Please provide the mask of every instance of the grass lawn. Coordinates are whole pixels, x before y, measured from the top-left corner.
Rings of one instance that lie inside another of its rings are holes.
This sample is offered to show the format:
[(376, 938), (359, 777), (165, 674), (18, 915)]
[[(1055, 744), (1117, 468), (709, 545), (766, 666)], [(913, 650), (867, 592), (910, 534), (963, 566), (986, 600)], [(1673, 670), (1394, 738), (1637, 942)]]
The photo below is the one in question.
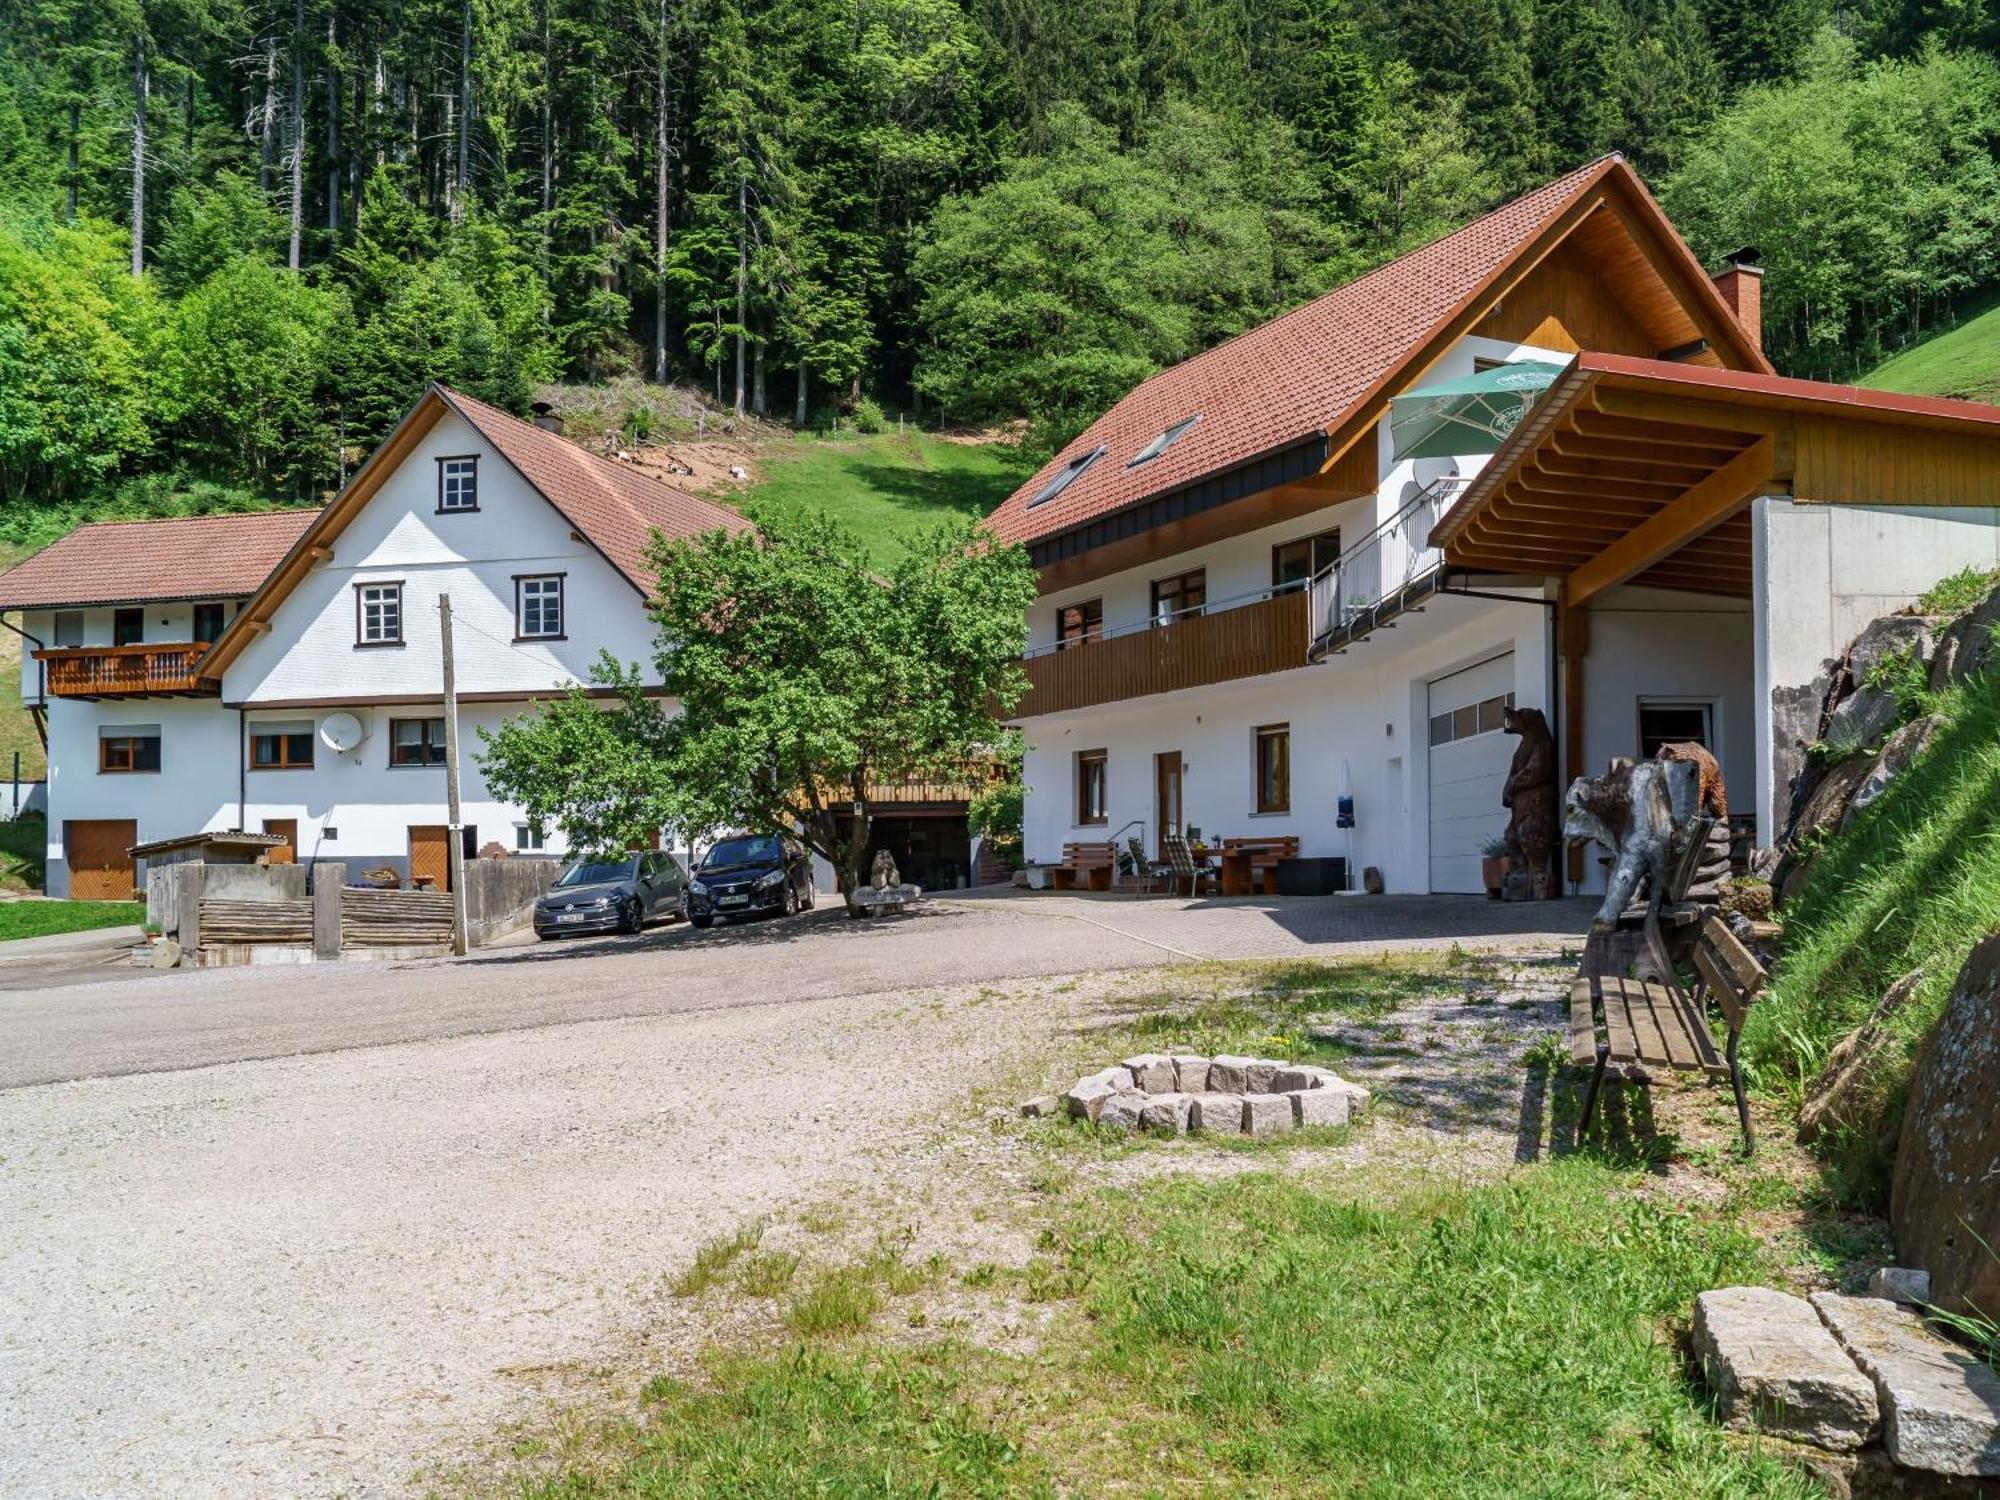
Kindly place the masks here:
[(903, 538), (951, 517), (984, 517), (1031, 472), (1013, 447), (1002, 444), (966, 445), (912, 429), (903, 434), (806, 436), (772, 442), (758, 453), (764, 478), (735, 503), (754, 519), (791, 516), (818, 509), (835, 516), (864, 538), (878, 562), (892, 562), (903, 550)]
[(144, 902), (13, 901), (0, 904), (0, 941), (124, 925), (137, 925), (144, 921)]
[[(774, 1246), (758, 1227), (711, 1242), (670, 1289), (737, 1331), (692, 1368), (650, 1378), (627, 1409), (574, 1413), (513, 1443), (505, 1488), (531, 1497), (1027, 1496), (1768, 1497), (1801, 1500), (1819, 1493), (1794, 1466), (1717, 1428), (1681, 1342), (1694, 1295), (1716, 1285), (1777, 1280), (1783, 1258), (1748, 1226), (1761, 1212), (1799, 1201), (1775, 1148), (1751, 1164), (1677, 1147), (1679, 1171), (1706, 1174), (1708, 1191), (1690, 1192), (1641, 1151), (1546, 1155), (1487, 1178), (1343, 1154), (1380, 1121), (1258, 1142), (1132, 1138), (1060, 1121), (993, 1118), (992, 1135), (1010, 1144), (997, 1180), (940, 1158), (943, 1193), (1032, 1250), (1005, 1263), (912, 1253), (908, 1230), (865, 1215), (853, 1229), (880, 1237), (842, 1257)], [(1334, 1060), (1306, 1031), (1307, 1018), (1377, 1019), (1417, 999), (1466, 994), (1496, 971), (1451, 953), (1356, 964), (1210, 964), (1145, 979), (1077, 1039), (1084, 1056), (1221, 1047)], [(956, 1131), (975, 1162), (986, 1148), (971, 1115)], [(833, 1234), (840, 1215), (811, 1209), (799, 1226)]]
[(1899, 353), (1856, 382), (1863, 386), (1901, 393), (1961, 398), (1990, 402), (2000, 401), (2000, 301), (1995, 302), (1949, 330)]

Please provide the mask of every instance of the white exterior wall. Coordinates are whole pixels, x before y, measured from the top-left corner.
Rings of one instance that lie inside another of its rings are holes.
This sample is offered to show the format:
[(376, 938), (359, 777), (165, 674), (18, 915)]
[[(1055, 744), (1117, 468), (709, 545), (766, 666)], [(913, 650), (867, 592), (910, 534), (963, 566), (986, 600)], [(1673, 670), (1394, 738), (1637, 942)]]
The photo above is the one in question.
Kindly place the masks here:
[[(1323, 665), (1027, 721), (1025, 837), (1031, 861), (1057, 863), (1065, 841), (1103, 840), (1133, 818), (1143, 820), (1149, 852), (1157, 837), (1154, 755), (1178, 749), (1183, 757), (1185, 821), (1212, 836), (1297, 835), (1302, 855), (1349, 855), (1352, 882), (1366, 865), (1379, 866), (1390, 891), (1429, 890), (1427, 692), (1429, 681), (1512, 650), (1517, 704), (1547, 709), (1548, 613), (1537, 604), (1438, 598), (1428, 608)], [(1291, 726), (1291, 812), (1255, 815), (1254, 729), (1280, 721)], [(1077, 751), (1107, 750), (1108, 820), (1103, 827), (1075, 825)], [(1344, 765), (1358, 814), (1352, 844), (1334, 822)]]
[[(297, 819), (299, 858), (406, 867), (409, 826), (446, 823), (444, 768), (388, 765), (391, 719), (441, 717), (442, 669), (437, 596), (451, 595), (460, 708), (462, 822), (475, 828), (477, 841), (514, 847), (521, 811), (490, 796), (478, 767), (479, 729), (495, 727), (572, 681), (585, 681), (601, 646), (655, 679), (651, 629), (639, 593), (495, 452), (455, 416), (447, 414), (379, 489), (275, 614), (270, 631), (252, 641), (224, 673), (222, 699), (50, 700), (49, 893), (66, 894), (62, 824), (73, 819), (133, 818), (140, 842), (213, 829), (261, 830), (265, 819)], [(312, 725), (336, 708), (359, 717), (369, 733), (355, 750), (340, 755), (316, 739), (313, 766), (303, 770), (248, 770), (248, 737), (268, 722)], [(564, 640), (515, 643), (514, 575), (564, 573)], [(395, 579), (403, 582), (403, 646), (356, 648), (355, 584)], [(108, 724), (159, 724), (163, 767), (158, 774), (104, 774), (97, 771), (99, 728)], [(480, 452), (478, 511), (437, 514), (436, 457)], [(191, 639), (192, 605), (149, 606), (145, 639), (164, 643)], [(110, 644), (112, 611), (88, 612), (85, 644)], [(52, 615), (43, 610), (24, 623), (30, 632), (52, 640)], [(564, 852), (560, 837), (551, 830), (545, 852)]]
[[(1022, 721), (1028, 743), (1024, 821), (1026, 853), (1031, 862), (1057, 863), (1065, 842), (1103, 840), (1133, 818), (1144, 820), (1149, 851), (1157, 839), (1154, 754), (1179, 750), (1183, 757), (1185, 822), (1213, 836), (1298, 835), (1302, 855), (1348, 855), (1352, 884), (1364, 866), (1377, 865), (1391, 891), (1429, 890), (1428, 683), (1512, 650), (1517, 705), (1549, 710), (1549, 623), (1537, 599), (1517, 603), (1440, 598), (1322, 665)], [(1338, 527), (1347, 550), (1396, 513), (1422, 485), (1450, 473), (1474, 474), (1487, 456), (1396, 462), (1386, 419), (1377, 426), (1379, 490), (1297, 519), (1213, 543), (1048, 595), (1030, 607), (1030, 650), (1054, 645), (1058, 610), (1080, 600), (1102, 598), (1105, 631), (1140, 625), (1150, 617), (1152, 580), (1203, 567), (1211, 609), (1270, 588), (1273, 545)], [(1254, 814), (1254, 730), (1281, 721), (1291, 727), (1291, 804), (1287, 814)], [(1567, 361), (1564, 352), (1467, 337), (1412, 382), (1426, 384), (1470, 375), (1476, 359)], [(1106, 749), (1109, 818), (1104, 826), (1076, 826), (1075, 754)], [(1398, 573), (1425, 538), (1397, 535), (1380, 548), (1381, 566)], [(1344, 766), (1358, 813), (1353, 837), (1334, 826)]]
[(1969, 566), (2000, 566), (2000, 511), (1990, 507), (1900, 507), (1807, 503), (1767, 496), (1754, 502), (1752, 514), (1755, 640), (1756, 800), (1762, 842), (1774, 838), (1787, 789), (1776, 786), (1771, 703), (1773, 690), (1810, 684), (1871, 620), (1907, 605), (1942, 578)]

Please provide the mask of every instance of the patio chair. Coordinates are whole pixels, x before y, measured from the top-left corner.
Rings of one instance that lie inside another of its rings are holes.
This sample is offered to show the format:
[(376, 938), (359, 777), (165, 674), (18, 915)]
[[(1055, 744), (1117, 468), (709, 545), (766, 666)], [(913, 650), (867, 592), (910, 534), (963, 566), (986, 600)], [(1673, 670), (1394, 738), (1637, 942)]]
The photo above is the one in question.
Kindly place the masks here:
[(1164, 842), (1173, 879), (1173, 887), (1177, 892), (1180, 881), (1186, 880), (1190, 899), (1199, 893), (1200, 882), (1206, 879), (1213, 884), (1214, 872), (1208, 864), (1196, 860), (1186, 838), (1180, 835), (1168, 835)]
[(1129, 861), (1133, 878), (1143, 884), (1143, 894), (1151, 894), (1163, 881), (1171, 885), (1175, 872), (1170, 864), (1150, 859), (1145, 853), (1140, 839), (1134, 835), (1127, 839)]

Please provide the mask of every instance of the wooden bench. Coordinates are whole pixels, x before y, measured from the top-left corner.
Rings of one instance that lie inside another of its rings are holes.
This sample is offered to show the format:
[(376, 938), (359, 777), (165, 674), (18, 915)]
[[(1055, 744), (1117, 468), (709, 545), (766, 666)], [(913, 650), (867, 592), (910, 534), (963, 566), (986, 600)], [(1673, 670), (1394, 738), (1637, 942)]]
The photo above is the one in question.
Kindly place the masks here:
[[(1572, 989), (1569, 1033), (1572, 1061), (1593, 1069), (1577, 1132), (1579, 1141), (1589, 1129), (1608, 1066), (1618, 1064), (1627, 1080), (1648, 1082), (1647, 1068), (1667, 1067), (1731, 1080), (1747, 1155), (1755, 1147), (1738, 1054), (1743, 1023), (1767, 977), (1763, 969), (1717, 915), (1707, 916), (1692, 953), (1699, 980), (1691, 994), (1674, 982), (1660, 983), (1597, 975), (1579, 977)], [(1720, 1008), (1727, 1027), (1725, 1048), (1718, 1049), (1706, 1016), (1710, 1000)]]
[(1115, 847), (1110, 841), (1098, 842), (1074, 842), (1065, 844), (1062, 863), (1050, 869), (1050, 884), (1053, 889), (1063, 890), (1086, 889), (1100, 891), (1110, 891), (1115, 864)]
[[(1224, 895), (1252, 894), (1260, 884), (1267, 894), (1275, 889), (1276, 867), (1279, 861), (1298, 858), (1300, 840), (1295, 836), (1246, 836), (1222, 839), (1221, 847), (1225, 875)], [(1240, 867), (1247, 855), (1248, 890), (1231, 890), (1228, 875), (1232, 861)]]

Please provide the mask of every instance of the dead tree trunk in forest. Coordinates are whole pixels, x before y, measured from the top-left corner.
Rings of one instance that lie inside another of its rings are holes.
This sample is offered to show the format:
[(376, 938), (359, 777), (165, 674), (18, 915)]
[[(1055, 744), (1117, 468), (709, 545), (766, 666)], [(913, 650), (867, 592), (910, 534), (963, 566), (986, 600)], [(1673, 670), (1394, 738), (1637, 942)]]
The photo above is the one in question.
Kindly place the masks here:
[(760, 336), (752, 345), (752, 411), (761, 418), (767, 414), (765, 371), (765, 339)]
[(131, 241), (130, 271), (134, 277), (142, 276), (144, 267), (145, 208), (145, 164), (148, 96), (150, 81), (145, 37), (142, 31), (134, 37), (134, 108), (132, 132)]
[(301, 269), (301, 258), (304, 203), (304, 164), (305, 144), (304, 121), (304, 0), (294, 0), (293, 29), (291, 43), (291, 67), (289, 153), (290, 228), (287, 267), (295, 273)]
[(746, 334), (745, 329), (747, 310), (747, 257), (748, 237), (747, 214), (747, 172), (739, 167), (738, 215), (738, 256), (736, 287), (735, 378), (734, 411), (738, 419), (745, 415)]
[(657, 25), (655, 153), (656, 196), (655, 255), (655, 318), (653, 361), (654, 380), (665, 382), (668, 319), (667, 263), (669, 248), (670, 165), (668, 112), (669, 26), (668, 0), (658, 0)]
[(341, 106), (335, 16), (330, 14), (327, 26), (326, 98), (327, 118), (327, 228), (336, 239), (340, 233), (342, 192), (340, 153)]
[(463, 0), (458, 97), (459, 101), (455, 172), (450, 202), (450, 217), (455, 224), (463, 221), (470, 177), (471, 131), (474, 87), (472, 68), (473, 40), (471, 0)]
[(276, 125), (278, 116), (277, 89), (279, 48), (274, 34), (266, 40), (264, 96), (258, 119), (260, 161), (258, 178), (260, 192), (267, 195), (271, 192), (277, 149)]
[(805, 427), (808, 419), (808, 366), (802, 358), (797, 367), (797, 383), (795, 405), (795, 428), (802, 431)]

